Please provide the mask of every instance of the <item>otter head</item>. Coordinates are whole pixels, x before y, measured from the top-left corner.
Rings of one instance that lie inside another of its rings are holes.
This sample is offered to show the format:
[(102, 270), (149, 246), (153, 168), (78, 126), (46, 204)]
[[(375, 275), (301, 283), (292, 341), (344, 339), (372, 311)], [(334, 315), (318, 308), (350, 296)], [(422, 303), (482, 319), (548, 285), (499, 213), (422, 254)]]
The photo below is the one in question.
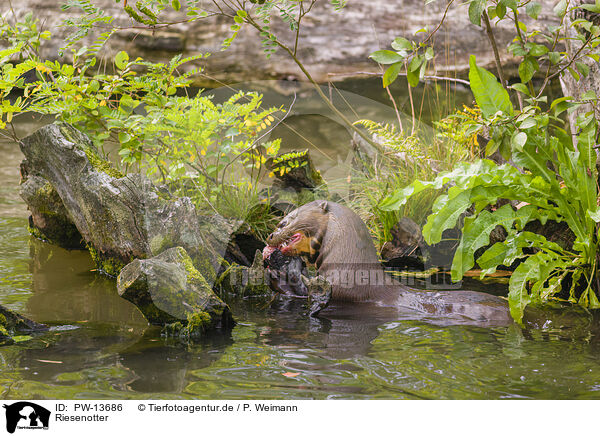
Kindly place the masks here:
[(328, 220), (328, 205), (327, 201), (314, 201), (304, 205), (288, 214), (279, 222), (275, 231), (269, 236), (266, 241), (268, 245), (263, 253), (264, 257), (268, 257), (275, 249), (279, 249), (284, 255), (291, 256), (307, 256), (310, 262), (314, 262), (317, 256), (322, 240), (327, 228)]

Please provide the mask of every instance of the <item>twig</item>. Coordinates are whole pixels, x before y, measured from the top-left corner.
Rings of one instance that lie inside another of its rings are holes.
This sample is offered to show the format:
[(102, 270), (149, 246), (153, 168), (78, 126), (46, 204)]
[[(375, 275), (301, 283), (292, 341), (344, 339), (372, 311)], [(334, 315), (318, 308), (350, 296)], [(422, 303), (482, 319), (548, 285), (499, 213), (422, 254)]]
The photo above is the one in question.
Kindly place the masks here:
[[(440, 80), (460, 83), (470, 87), (470, 82), (467, 80), (455, 78), (441, 76), (431, 75), (426, 75), (422, 78), (430, 80)], [(344, 73), (328, 73), (328, 76), (344, 76), (365, 75), (370, 75), (382, 77), (383, 73), (374, 72), (358, 71), (360, 72)], [(406, 73), (400, 72), (399, 75), (402, 76), (406, 76)]]
[(428, 36), (423, 42), (423, 44), (427, 44), (429, 41), (441, 27), (444, 22), (447, 15), (449, 9), (452, 4), (453, 4), (454, 0), (450, 0), (447, 5), (443, 14), (442, 18), (439, 23), (436, 27)]
[(504, 74), (499, 53), (496, 41), (493, 32), (487, 11), (484, 10), (482, 16), (483, 16), (487, 35), (492, 47), (494, 53), (495, 61), (498, 73), (502, 85), (506, 90), (507, 84)]

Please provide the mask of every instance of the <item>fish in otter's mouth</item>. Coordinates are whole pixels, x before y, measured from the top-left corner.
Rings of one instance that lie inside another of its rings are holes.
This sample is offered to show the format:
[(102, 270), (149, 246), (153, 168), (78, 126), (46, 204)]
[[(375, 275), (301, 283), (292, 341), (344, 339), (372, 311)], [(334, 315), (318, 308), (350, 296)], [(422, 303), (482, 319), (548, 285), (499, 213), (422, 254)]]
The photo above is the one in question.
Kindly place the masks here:
[(290, 238), (284, 240), (277, 244), (277, 243), (266, 245), (263, 251), (263, 259), (267, 259), (277, 250), (281, 251), (281, 253), (287, 256), (298, 256), (304, 253), (306, 248), (303, 246), (309, 243), (309, 239), (302, 232), (298, 232), (293, 234)]

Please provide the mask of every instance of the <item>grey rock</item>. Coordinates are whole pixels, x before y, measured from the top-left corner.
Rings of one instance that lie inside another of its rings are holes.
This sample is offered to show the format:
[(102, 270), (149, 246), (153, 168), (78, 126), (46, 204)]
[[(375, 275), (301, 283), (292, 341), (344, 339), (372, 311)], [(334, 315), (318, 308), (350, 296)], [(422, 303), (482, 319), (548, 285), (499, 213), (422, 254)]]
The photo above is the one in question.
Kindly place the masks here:
[(171, 248), (152, 258), (135, 260), (123, 268), (117, 279), (117, 287), (119, 295), (136, 305), (151, 324), (164, 325), (178, 322), (192, 330), (197, 329), (193, 335), (199, 335), (206, 331), (216, 329), (231, 329), (234, 323), (229, 307), (213, 292), (211, 287), (200, 273), (193, 266), (191, 259), (182, 247)]

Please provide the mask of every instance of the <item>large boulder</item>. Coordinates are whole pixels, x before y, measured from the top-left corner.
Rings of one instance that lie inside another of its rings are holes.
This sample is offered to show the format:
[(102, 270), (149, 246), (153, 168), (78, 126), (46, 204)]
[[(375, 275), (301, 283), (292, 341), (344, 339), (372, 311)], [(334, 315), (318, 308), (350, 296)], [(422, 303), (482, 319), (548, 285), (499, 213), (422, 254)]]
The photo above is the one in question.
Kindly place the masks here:
[(45, 126), (21, 141), (21, 149), (27, 159), (29, 167), (50, 184), (60, 198), (68, 215), (87, 244), (98, 267), (109, 275), (116, 276), (124, 266), (135, 259), (153, 257), (168, 248), (179, 246), (184, 247), (203, 276), (212, 283), (221, 261), (220, 254), (211, 249), (202, 238), (197, 213), (189, 198), (165, 198), (148, 179), (138, 174), (124, 175), (98, 156), (89, 139), (73, 127), (63, 123), (56, 123)]
[[(338, 12), (329, 1), (319, 1), (302, 22), (302, 34), (297, 55), (314, 78), (321, 83), (356, 75), (381, 72), (378, 65), (369, 59), (369, 53), (386, 47), (398, 36), (417, 39), (424, 34), (413, 35), (421, 28), (433, 29), (445, 18), (435, 37), (436, 53), (435, 67), (439, 71), (463, 72), (468, 70), (469, 54), (477, 55), (478, 65), (495, 70), (493, 53), (484, 29), (469, 23), (468, 2), (455, 2), (446, 12), (447, 2), (431, 2), (424, 6), (424, 0), (372, 0), (348, 2), (345, 8)], [(226, 82), (281, 78), (303, 77), (300, 69), (283, 50), (278, 50), (267, 59), (257, 31), (249, 26), (243, 26), (230, 48), (225, 51), (221, 50), (223, 39), (231, 34), (232, 20), (218, 16), (211, 16), (191, 23), (160, 28), (140, 30), (140, 25), (132, 21), (123, 8), (123, 3), (112, 0), (94, 0), (94, 3), (116, 19), (111, 24), (121, 28), (99, 54), (111, 62), (118, 51), (124, 50), (154, 61), (166, 62), (181, 51), (184, 57), (208, 52), (212, 55), (183, 66), (183, 70), (204, 67), (204, 74), (197, 78), (197, 85), (204, 86), (211, 76)], [(43, 58), (58, 59), (59, 48), (65, 46), (64, 39), (72, 34), (72, 29), (61, 25), (64, 19), (74, 20), (83, 12), (78, 7), (61, 10), (61, 2), (49, 2), (45, 0), (22, 0), (12, 3), (14, 12), (21, 20), (26, 13), (32, 12), (44, 21), (45, 28), (52, 29), (53, 39), (42, 46), (41, 54)], [(530, 31), (541, 23), (548, 25), (559, 25), (559, 19), (552, 11), (555, 0), (540, 0), (542, 7), (538, 22), (534, 22), (527, 17), (522, 17)], [(510, 20), (505, 20), (494, 26), (498, 47), (506, 47), (514, 37), (514, 26)], [(285, 42), (293, 46), (293, 36), (288, 23), (275, 16), (271, 30)], [(176, 13), (168, 6), (160, 17), (162, 22), (185, 20), (185, 12)], [(83, 42), (89, 47), (102, 30), (89, 32)], [(514, 59), (502, 48), (500, 54), (503, 62), (515, 66)], [(8, 2), (0, 2), (0, 14), (11, 16)], [(68, 59), (71, 54), (67, 49), (63, 56)], [(204, 2), (211, 9), (217, 9), (209, 2)], [(247, 7), (256, 7), (247, 2)]]
[(150, 323), (156, 325), (165, 325), (179, 323), (187, 336), (199, 336), (206, 331), (216, 329), (231, 329), (235, 324), (229, 308), (212, 290), (212, 288), (193, 265), (191, 259), (181, 246), (169, 249), (154, 257), (147, 259), (136, 259), (121, 270), (117, 280), (117, 287), (119, 295), (135, 304)]

